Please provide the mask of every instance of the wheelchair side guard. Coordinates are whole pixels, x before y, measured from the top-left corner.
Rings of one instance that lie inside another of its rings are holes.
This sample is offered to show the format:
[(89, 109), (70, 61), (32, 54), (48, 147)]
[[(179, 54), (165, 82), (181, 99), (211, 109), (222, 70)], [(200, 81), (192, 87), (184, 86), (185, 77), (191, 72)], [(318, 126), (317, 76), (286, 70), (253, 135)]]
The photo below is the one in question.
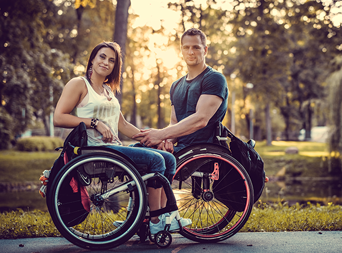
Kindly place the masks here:
[(207, 164), (216, 160), (214, 158), (210, 158), (204, 157), (203, 158), (199, 158), (189, 162), (184, 165), (183, 164), (181, 168), (180, 166), (179, 172), (175, 175), (174, 179), (178, 180), (179, 181), (184, 181), (190, 177), (197, 170)]
[[(114, 177), (118, 176), (122, 181), (124, 176), (124, 171), (117, 166), (113, 166), (113, 163), (103, 162), (90, 162), (85, 164), (78, 169), (78, 177), (79, 181), (83, 186), (87, 186), (91, 184), (91, 179), (94, 178), (99, 177), (102, 182), (106, 183), (110, 183), (114, 182)], [(140, 174), (141, 175), (146, 174), (147, 166), (143, 164), (135, 164), (132, 160), (122, 153), (107, 147), (88, 146), (86, 147), (82, 147), (77, 150), (77, 154), (81, 155), (82, 154), (95, 153), (102, 152), (100, 153), (116, 154), (120, 156), (128, 161), (133, 164)], [(106, 188), (102, 191), (105, 192)]]
[(137, 164), (132, 161), (131, 158), (130, 158), (123, 153), (113, 149), (107, 147), (99, 146), (85, 146), (87, 147), (83, 147), (78, 150), (78, 154), (83, 154), (100, 152), (105, 153), (112, 154), (116, 154), (118, 155), (132, 164), (138, 171), (141, 175), (142, 175), (146, 174), (147, 170), (148, 169), (146, 165), (142, 164)]
[(161, 182), (165, 192), (167, 199), (166, 207), (158, 210), (152, 211), (150, 211), (150, 215), (151, 217), (158, 216), (165, 213), (174, 211), (178, 210), (177, 202), (168, 179), (163, 175), (157, 172), (158, 173), (153, 174), (153, 172), (143, 176), (142, 175), (143, 181), (150, 180), (158, 180)]

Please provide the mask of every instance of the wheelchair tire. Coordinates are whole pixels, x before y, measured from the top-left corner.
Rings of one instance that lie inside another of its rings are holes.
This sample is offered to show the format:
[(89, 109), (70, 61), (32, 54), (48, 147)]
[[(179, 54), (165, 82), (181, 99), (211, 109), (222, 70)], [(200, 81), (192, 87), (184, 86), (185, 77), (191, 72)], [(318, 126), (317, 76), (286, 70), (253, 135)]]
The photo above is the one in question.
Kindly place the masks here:
[[(56, 176), (50, 186), (47, 197), (47, 205), (52, 219), (56, 227), (63, 237), (72, 243), (80, 247), (88, 249), (109, 249), (120, 245), (126, 242), (135, 234), (142, 223), (146, 213), (147, 205), (147, 194), (145, 185), (140, 175), (134, 165), (116, 153), (110, 154), (102, 152), (81, 155), (67, 163)], [(89, 168), (85, 177), (90, 177), (91, 181), (89, 185), (82, 186), (86, 193), (90, 212), (85, 214), (86, 218), (80, 219), (80, 224), (69, 226), (63, 218), (65, 206), (71, 203), (66, 203), (62, 201), (62, 189), (66, 184), (70, 184), (70, 178), (77, 178), (80, 169), (90, 165), (99, 167), (104, 166), (107, 171), (101, 174), (97, 173), (92, 175)], [(115, 226), (114, 221), (123, 221), (122, 225)], [(109, 193), (103, 199), (99, 196), (104, 193)]]
[[(173, 179), (172, 188), (176, 198), (181, 218), (190, 218), (192, 222), (191, 226), (184, 227), (180, 234), (191, 240), (199, 242), (215, 242), (224, 240), (234, 235), (242, 228), (249, 218), (254, 203), (253, 186), (247, 172), (239, 162), (229, 155), (229, 150), (218, 145), (212, 144), (193, 145), (176, 153), (177, 163), (176, 173)], [(228, 196), (232, 197), (224, 204), (215, 197), (215, 188), (218, 185), (212, 177), (214, 169), (213, 164), (219, 169), (218, 177), (226, 177), (224, 184), (223, 190), (231, 191)], [(225, 166), (227, 169), (223, 174)]]

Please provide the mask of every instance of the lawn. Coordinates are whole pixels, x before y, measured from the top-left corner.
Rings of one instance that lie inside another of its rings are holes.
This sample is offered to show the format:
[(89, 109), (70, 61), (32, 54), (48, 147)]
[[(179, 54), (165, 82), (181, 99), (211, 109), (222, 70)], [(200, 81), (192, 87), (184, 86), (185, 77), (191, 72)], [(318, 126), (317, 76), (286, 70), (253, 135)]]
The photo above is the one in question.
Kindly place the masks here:
[(38, 181), (42, 171), (50, 169), (53, 163), (57, 158), (59, 156), (59, 152), (30, 152), (8, 151), (2, 151), (0, 155), (0, 169), (1, 177), (0, 182), (10, 182), (14, 184), (19, 183), (30, 181)]
[[(256, 149), (264, 160), (266, 173), (270, 176), (274, 176), (281, 170), (285, 168), (287, 172), (287, 174), (291, 176), (300, 174), (302, 176), (324, 176), (327, 170), (327, 160), (328, 152), (326, 143), (306, 142), (296, 142), (274, 141), (272, 142), (272, 146), (267, 146), (265, 141), (263, 142), (257, 142)], [(43, 170), (50, 169), (53, 163), (58, 156), (60, 152), (30, 152), (4, 151), (0, 155), (0, 169), (1, 177), (0, 182), (11, 182), (20, 183), (30, 181), (38, 181)], [(300, 152), (297, 154), (284, 154), (287, 147), (297, 147)]]
[[(272, 142), (272, 146), (267, 146), (265, 141), (263, 142), (258, 142), (255, 148), (265, 162), (265, 171), (268, 176), (278, 176), (278, 175), (294, 177), (298, 176), (307, 177), (326, 177), (328, 170), (328, 154), (329, 156), (328, 148), (326, 143), (310, 142), (296, 142), (274, 141)], [(298, 148), (298, 154), (286, 154), (285, 150), (290, 147), (294, 147)]]
[[(247, 222), (240, 232), (271, 232), (294, 231), (333, 231), (342, 230), (342, 206), (337, 206), (330, 204), (326, 206), (314, 205), (308, 204), (304, 206), (298, 204), (291, 207), (281, 204), (269, 205), (262, 203), (254, 208)], [(61, 236), (54, 225), (48, 212), (36, 211), (25, 212), (21, 210), (9, 212), (0, 213), (0, 239), (28, 238), (35, 237)], [(99, 222), (94, 219), (94, 223)]]

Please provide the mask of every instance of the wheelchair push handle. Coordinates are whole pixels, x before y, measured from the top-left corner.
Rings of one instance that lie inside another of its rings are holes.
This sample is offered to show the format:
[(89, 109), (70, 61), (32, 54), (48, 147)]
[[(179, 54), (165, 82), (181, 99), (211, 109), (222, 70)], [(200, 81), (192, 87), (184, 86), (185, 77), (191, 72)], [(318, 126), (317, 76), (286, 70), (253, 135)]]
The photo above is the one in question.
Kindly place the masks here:
[(253, 147), (254, 148), (256, 144), (255, 140), (251, 139), (247, 142), (247, 143)]

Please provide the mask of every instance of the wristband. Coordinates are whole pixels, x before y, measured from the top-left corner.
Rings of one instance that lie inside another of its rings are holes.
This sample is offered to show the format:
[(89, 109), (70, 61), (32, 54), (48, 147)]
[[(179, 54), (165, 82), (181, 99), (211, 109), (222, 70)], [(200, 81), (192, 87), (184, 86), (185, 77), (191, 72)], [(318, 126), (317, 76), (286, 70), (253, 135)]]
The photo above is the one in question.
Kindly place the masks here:
[(93, 118), (92, 120), (91, 118), (91, 123), (90, 127), (94, 129), (96, 129), (98, 123), (98, 119), (97, 118)]

